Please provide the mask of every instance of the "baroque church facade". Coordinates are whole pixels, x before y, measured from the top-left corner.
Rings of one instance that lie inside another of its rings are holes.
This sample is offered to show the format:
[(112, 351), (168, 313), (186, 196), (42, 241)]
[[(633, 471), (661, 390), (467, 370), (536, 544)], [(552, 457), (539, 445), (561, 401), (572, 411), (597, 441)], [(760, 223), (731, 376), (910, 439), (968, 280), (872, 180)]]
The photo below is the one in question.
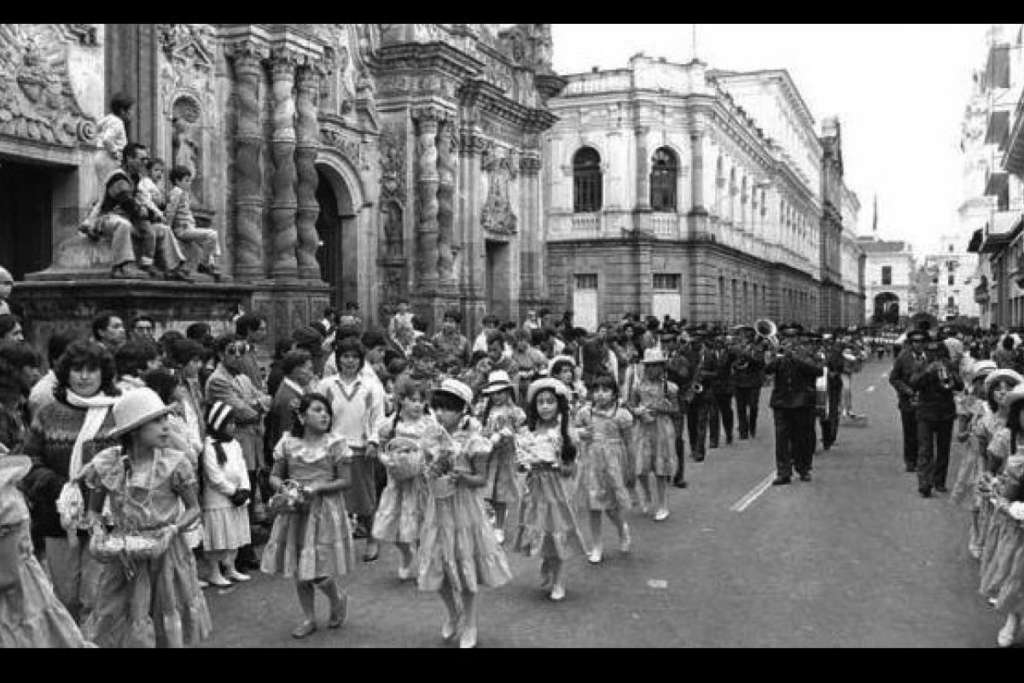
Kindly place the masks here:
[[(524, 308), (545, 303), (541, 136), (557, 120), (546, 104), (566, 83), (552, 72), (549, 25), (423, 24), (7, 24), (0, 29), (0, 261), (12, 269), (37, 338), (66, 327), (82, 327), (99, 308), (151, 313), (163, 324), (203, 320), (221, 324), (238, 308), (262, 311), (281, 334), (319, 317), (325, 305), (358, 302), (365, 320), (380, 322), (384, 306), (404, 296), (427, 321), (439, 321), (443, 310), (458, 309), (472, 329), (487, 310), (517, 320)], [(109, 281), (110, 244), (90, 242), (76, 231), (101, 189), (91, 162), (96, 152), (96, 125), (112, 96), (120, 91), (137, 101), (127, 138), (148, 145), (153, 157), (194, 167), (193, 208), (198, 224), (215, 228), (225, 248), (221, 266), (232, 277), (226, 282)]]

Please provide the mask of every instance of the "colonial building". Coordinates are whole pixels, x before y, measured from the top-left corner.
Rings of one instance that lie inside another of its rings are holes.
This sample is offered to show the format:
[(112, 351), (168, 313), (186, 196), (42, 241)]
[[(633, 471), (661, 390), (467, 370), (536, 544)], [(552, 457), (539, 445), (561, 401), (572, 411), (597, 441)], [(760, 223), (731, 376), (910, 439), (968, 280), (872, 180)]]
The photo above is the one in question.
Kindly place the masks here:
[(975, 289), (979, 283), (979, 275), (977, 271), (977, 255), (967, 251), (967, 237), (957, 232), (940, 238), (939, 248), (936, 252), (923, 255), (923, 267), (928, 271), (930, 300), (927, 312), (935, 316), (938, 320), (949, 321), (959, 318), (970, 319), (979, 322), (980, 307), (975, 298)]
[(865, 255), (864, 278), (866, 300), (870, 306), (865, 315), (865, 323), (896, 323), (901, 319), (916, 313), (915, 279), (916, 273), (914, 254), (910, 243), (900, 240), (889, 240), (879, 239), (875, 230), (871, 235), (857, 238), (858, 245)]
[[(161, 326), (203, 320), (222, 323), (237, 306), (266, 312), (275, 334), (317, 318), (327, 303), (358, 302), (369, 321), (379, 320), (381, 306), (408, 295), (419, 313), (434, 321), (443, 309), (458, 308), (472, 327), (485, 309), (515, 319), (521, 307), (544, 303), (540, 135), (556, 121), (545, 102), (565, 84), (550, 71), (551, 43), (548, 25), (519, 25), (499, 32), (494, 25), (440, 24), (343, 25), (339, 24), (7, 24), (0, 27), (0, 257), (20, 281), (16, 290), (40, 339), (56, 328), (81, 327), (98, 308), (155, 314)], [(233, 279), (223, 284), (109, 280), (110, 244), (92, 244), (76, 231), (100, 189), (93, 167), (96, 123), (118, 91), (132, 95), (137, 103), (128, 138), (149, 145), (153, 156), (194, 167), (193, 208), (200, 222), (216, 229), (226, 249), (222, 265)]]
[(577, 323), (585, 328), (631, 311), (730, 324), (751, 323), (759, 317), (799, 321), (808, 326), (858, 323), (862, 315), (854, 302), (863, 297), (859, 283), (848, 296), (844, 287), (860, 277), (841, 272), (858, 248), (848, 242), (843, 260), (843, 211), (855, 218), (859, 204), (843, 183), (838, 121), (828, 123), (820, 140), (811, 115), (785, 70), (741, 73), (708, 70), (700, 60), (681, 65), (637, 54), (624, 69), (570, 75), (563, 93), (548, 103), (560, 120), (545, 135), (546, 237), (550, 296), (555, 305), (573, 309)]
[(1021, 255), (1021, 217), (1024, 210), (1024, 169), (1021, 136), (1021, 98), (1024, 91), (1024, 42), (1020, 24), (1011, 26), (994, 25), (987, 33), (985, 66), (973, 74), (974, 87), (964, 115), (962, 141), (964, 164), (964, 198), (959, 211), (960, 224), (968, 240), (968, 251), (979, 255), (976, 272), (977, 282), (974, 292), (982, 325), (1019, 326), (1024, 324), (1024, 262)]

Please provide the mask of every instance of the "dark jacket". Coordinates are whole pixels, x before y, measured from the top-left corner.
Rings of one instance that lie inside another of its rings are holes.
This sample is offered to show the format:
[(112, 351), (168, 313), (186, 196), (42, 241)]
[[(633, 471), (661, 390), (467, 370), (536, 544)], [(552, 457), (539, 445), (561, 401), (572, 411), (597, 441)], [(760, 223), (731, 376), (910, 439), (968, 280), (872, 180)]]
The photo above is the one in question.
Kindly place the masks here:
[(823, 366), (807, 353), (798, 352), (787, 358), (774, 358), (765, 365), (765, 373), (776, 375), (770, 400), (770, 406), (774, 409), (807, 408), (816, 406), (815, 381), (822, 374)]
[(919, 358), (915, 358), (911, 350), (907, 349), (898, 355), (889, 376), (889, 382), (897, 392), (899, 399), (899, 411), (908, 411), (916, 409), (914, 401), (916, 392), (909, 382), (911, 376), (916, 370), (919, 365), (924, 365), (926, 361), (923, 352)]
[(733, 373), (734, 384), (738, 388), (752, 388), (764, 386), (764, 353), (762, 347), (756, 344), (749, 348), (742, 346), (736, 347), (734, 351), (734, 362), (745, 360), (747, 364), (746, 369), (734, 368)]
[(909, 382), (910, 386), (918, 391), (919, 403), (916, 414), (918, 420), (935, 421), (950, 421), (954, 419), (956, 412), (954, 400), (954, 392), (962, 390), (964, 386), (963, 382), (949, 361), (945, 362), (949, 378), (950, 388), (943, 387), (937, 372), (927, 365), (918, 367), (911, 376)]
[(706, 366), (713, 371), (710, 384), (708, 388), (712, 393), (718, 395), (731, 394), (736, 390), (731, 366), (736, 358), (732, 350), (719, 347), (708, 351), (706, 359)]

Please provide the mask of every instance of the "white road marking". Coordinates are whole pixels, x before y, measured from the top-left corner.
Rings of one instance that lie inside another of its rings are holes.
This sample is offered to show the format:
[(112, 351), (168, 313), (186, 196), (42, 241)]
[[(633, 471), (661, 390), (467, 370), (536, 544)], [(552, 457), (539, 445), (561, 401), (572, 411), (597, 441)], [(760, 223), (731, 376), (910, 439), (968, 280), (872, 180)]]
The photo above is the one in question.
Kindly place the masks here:
[(868, 393), (872, 392), (875, 390), (875, 386), (873, 384), (865, 389), (865, 392)]
[(742, 512), (748, 507), (769, 488), (770, 488), (775, 477), (775, 472), (770, 473), (750, 491), (732, 505), (730, 509), (735, 512)]
[(885, 372), (881, 374), (880, 377), (885, 378), (888, 376), (888, 372)]

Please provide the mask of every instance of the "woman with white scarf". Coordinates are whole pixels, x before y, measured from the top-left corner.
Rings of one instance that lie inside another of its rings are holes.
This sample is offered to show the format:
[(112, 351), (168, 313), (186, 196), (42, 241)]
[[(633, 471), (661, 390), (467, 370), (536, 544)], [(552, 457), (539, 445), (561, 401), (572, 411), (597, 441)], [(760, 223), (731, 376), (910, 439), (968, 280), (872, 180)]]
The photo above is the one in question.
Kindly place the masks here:
[(70, 345), (56, 368), (57, 385), (54, 391), (55, 401), (42, 407), (34, 417), (23, 452), (32, 459), (33, 467), (22, 483), (32, 508), (32, 525), (36, 533), (45, 539), (45, 555), (56, 595), (80, 624), (92, 609), (100, 565), (89, 553), (83, 489), (74, 484), (68, 485), (97, 451), (114, 444), (103, 440), (93, 441), (94, 437), (104, 434), (113, 427), (112, 407), (119, 393), (114, 384), (116, 372), (113, 357), (105, 347), (93, 341), (78, 341)]

